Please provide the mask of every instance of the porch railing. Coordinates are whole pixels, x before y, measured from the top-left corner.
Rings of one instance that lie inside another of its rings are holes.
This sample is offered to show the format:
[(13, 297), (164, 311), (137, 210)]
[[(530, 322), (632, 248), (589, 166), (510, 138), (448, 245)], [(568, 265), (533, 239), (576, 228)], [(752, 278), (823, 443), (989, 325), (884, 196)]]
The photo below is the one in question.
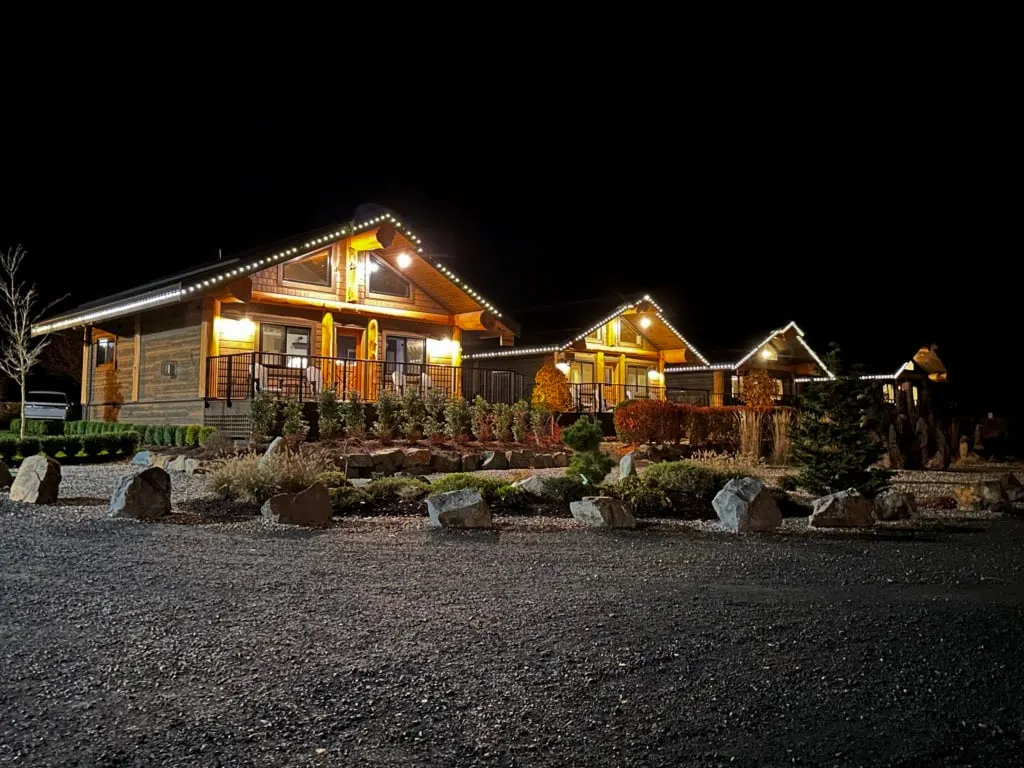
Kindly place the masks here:
[(402, 394), (414, 389), (425, 395), (428, 390), (441, 390), (449, 396), (461, 395), (470, 400), (479, 394), (490, 402), (513, 402), (525, 396), (525, 376), (514, 371), (464, 368), (444, 365), (306, 356), (254, 352), (210, 357), (207, 362), (207, 400), (239, 401), (248, 399), (258, 392), (269, 392), (284, 398), (313, 401), (326, 389), (333, 389), (340, 399), (355, 391), (365, 401), (376, 402), (381, 391), (387, 390)]
[(569, 388), (575, 410), (579, 412), (604, 412), (612, 410), (618, 404), (633, 399), (662, 399), (695, 405), (710, 405), (710, 393), (705, 390), (667, 388), (663, 386), (590, 383), (572, 383)]

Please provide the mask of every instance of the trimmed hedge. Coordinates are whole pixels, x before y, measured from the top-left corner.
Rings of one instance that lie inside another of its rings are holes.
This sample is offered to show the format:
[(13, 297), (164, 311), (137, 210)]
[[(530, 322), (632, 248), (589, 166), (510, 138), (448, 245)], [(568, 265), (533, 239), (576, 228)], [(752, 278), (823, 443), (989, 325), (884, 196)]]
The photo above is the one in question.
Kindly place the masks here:
[(739, 443), (739, 426), (736, 414), (744, 408), (740, 406), (725, 406), (703, 407), (661, 400), (632, 400), (617, 406), (614, 416), (616, 434), (621, 441), (627, 443), (677, 443), (685, 438), (691, 446), (718, 445), (725, 443)]
[(138, 447), (140, 437), (137, 431), (125, 431), (115, 434), (61, 435), (35, 436), (22, 439), (6, 436), (0, 437), (0, 460), (8, 464), (41, 452), (64, 461), (92, 461), (104, 458), (128, 457), (134, 454)]
[[(28, 419), (25, 424), (25, 434), (34, 436), (55, 435), (59, 435), (62, 433), (64, 422), (59, 420), (44, 420)], [(20, 434), (21, 418), (15, 418), (11, 420), (9, 428), (11, 432)]]
[(190, 447), (203, 445), (215, 431), (215, 427), (196, 425), (181, 426), (169, 425), (142, 425), (118, 422), (73, 421), (65, 422), (64, 434), (80, 436), (114, 434), (122, 434), (128, 432), (138, 432), (142, 445)]

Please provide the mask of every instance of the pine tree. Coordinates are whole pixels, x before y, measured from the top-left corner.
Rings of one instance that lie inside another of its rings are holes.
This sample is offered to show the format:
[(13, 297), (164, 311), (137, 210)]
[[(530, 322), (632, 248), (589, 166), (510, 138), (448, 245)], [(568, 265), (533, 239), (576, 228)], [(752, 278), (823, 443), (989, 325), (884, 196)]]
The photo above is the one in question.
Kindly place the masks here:
[(892, 471), (872, 467), (886, 450), (868, 428), (868, 420), (874, 394), (871, 383), (840, 372), (838, 349), (834, 348), (824, 361), (837, 377), (827, 381), (810, 383), (800, 399), (799, 414), (792, 438), (791, 457), (800, 470), (797, 476), (799, 486), (814, 493), (831, 493), (854, 488), (869, 499), (880, 493), (889, 485)]

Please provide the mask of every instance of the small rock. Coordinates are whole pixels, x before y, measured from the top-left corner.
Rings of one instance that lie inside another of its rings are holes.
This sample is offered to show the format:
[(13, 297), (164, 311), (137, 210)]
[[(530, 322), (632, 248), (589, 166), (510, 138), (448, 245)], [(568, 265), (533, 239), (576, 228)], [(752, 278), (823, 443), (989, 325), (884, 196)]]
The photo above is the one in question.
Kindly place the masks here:
[(11, 486), (13, 482), (13, 478), (6, 464), (0, 461), (0, 488), (7, 488)]
[(782, 516), (775, 498), (759, 479), (749, 477), (731, 479), (714, 497), (712, 505), (721, 523), (730, 531), (739, 533), (768, 530), (780, 527), (782, 523)]
[(569, 462), (568, 455), (564, 452), (556, 452), (551, 455), (554, 467), (559, 468), (567, 467)]
[(166, 470), (171, 462), (171, 457), (167, 455), (153, 455), (151, 461), (151, 465)]
[(533, 468), (541, 469), (544, 468), (552, 468), (554, 465), (552, 455), (540, 453), (533, 456), (532, 463)]
[(873, 504), (853, 488), (821, 497), (813, 501), (813, 511), (809, 519), (809, 525), (813, 527), (871, 527), (874, 522)]
[(509, 469), (526, 469), (531, 467), (532, 463), (532, 452), (527, 450), (511, 450), (506, 452), (506, 458)]
[(633, 452), (629, 452), (622, 456), (619, 462), (619, 480), (636, 474), (636, 471)]
[(633, 529), (637, 526), (635, 519), (624, 502), (607, 496), (587, 496), (581, 501), (574, 501), (570, 503), (570, 508), (573, 518), (580, 522), (596, 527), (623, 529)]
[(483, 459), (482, 468), (485, 470), (502, 470), (508, 468), (508, 461), (505, 452), (499, 451), (487, 451), (483, 453)]
[(875, 519), (882, 521), (890, 521), (910, 519), (916, 515), (916, 499), (913, 493), (895, 490), (884, 493), (875, 499), (874, 506)]
[(150, 466), (152, 463), (153, 454), (147, 450), (138, 452), (134, 455), (130, 463), (133, 465), (146, 466)]
[(479, 454), (466, 454), (461, 457), (461, 470), (464, 472), (472, 472), (476, 471), (480, 468), (481, 458)]
[(24, 459), (11, 486), (9, 497), (12, 501), (20, 501), (41, 504), (51, 504), (57, 501), (61, 477), (61, 467), (57, 461), (47, 456), (41, 455), (35, 455)]
[(108, 513), (110, 517), (119, 517), (143, 520), (156, 520), (171, 513), (171, 482), (169, 474), (164, 469), (157, 467), (149, 467), (139, 472), (121, 477), (112, 494)]
[[(264, 466), (269, 463), (273, 456), (287, 447), (284, 438), (279, 435), (271, 442), (261, 458), (260, 457), (259, 466)], [(184, 467), (180, 470), (183, 471)]]
[(470, 489), (463, 489), (433, 495), (427, 498), (427, 505), (430, 524), (435, 527), (454, 528), (490, 528), (492, 524), (490, 510), (479, 491)]
[(323, 527), (329, 524), (332, 513), (329, 492), (321, 483), (315, 483), (310, 488), (294, 494), (279, 494), (266, 501), (261, 509), (261, 516), (268, 522), (316, 527)]

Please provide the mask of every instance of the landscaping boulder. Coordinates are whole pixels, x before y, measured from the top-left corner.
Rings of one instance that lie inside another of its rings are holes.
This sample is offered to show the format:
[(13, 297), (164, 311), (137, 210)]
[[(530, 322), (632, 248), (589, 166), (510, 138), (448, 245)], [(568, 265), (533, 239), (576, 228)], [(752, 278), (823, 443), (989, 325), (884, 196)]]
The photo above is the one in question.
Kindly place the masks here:
[(532, 452), (525, 450), (512, 450), (505, 453), (509, 469), (526, 469), (531, 467), (532, 461)]
[(416, 448), (405, 451), (404, 467), (410, 474), (423, 474), (428, 471), (431, 461), (431, 452), (425, 448)]
[(534, 454), (532, 462), (532, 468), (552, 468), (554, 464), (551, 454)]
[(731, 479), (714, 497), (712, 505), (721, 523), (730, 531), (739, 533), (774, 529), (782, 525), (782, 516), (775, 498), (759, 479), (749, 477)]
[(199, 460), (192, 458), (186, 458), (184, 464), (184, 472), (189, 475), (200, 474), (204, 474), (206, 471), (205, 465)]
[(153, 454), (149, 450), (145, 450), (136, 453), (133, 457), (130, 463), (133, 465), (144, 466), (151, 466)]
[(401, 449), (396, 448), (377, 451), (371, 454), (373, 465), (373, 470), (386, 476), (390, 476), (403, 467), (405, 458), (405, 454)]
[(483, 455), (482, 469), (487, 470), (502, 470), (508, 468), (508, 461), (505, 452), (499, 451), (485, 451)]
[(347, 461), (348, 468), (371, 469), (374, 467), (373, 457), (367, 453), (353, 453), (339, 458), (340, 466), (345, 466)]
[(893, 490), (885, 493), (875, 499), (874, 506), (875, 518), (880, 521), (890, 521), (910, 519), (916, 515), (916, 499), (913, 493)]
[(431, 466), (432, 471), (440, 473), (452, 473), (461, 471), (461, 456), (453, 454), (437, 453), (433, 454)]
[(466, 454), (461, 457), (461, 468), (463, 472), (472, 472), (476, 471), (480, 468), (481, 458), (479, 454)]
[(13, 478), (6, 464), (0, 461), (0, 488), (7, 488), (11, 486), (13, 482)]
[(559, 468), (567, 467), (569, 462), (568, 455), (564, 452), (556, 452), (551, 454), (554, 467)]
[(619, 480), (636, 474), (636, 470), (633, 451), (622, 456), (619, 462)]
[(492, 523), (489, 507), (482, 497), (479, 491), (471, 489), (463, 489), (437, 494), (426, 498), (430, 524), (435, 527), (454, 528), (490, 528)]
[(534, 475), (517, 481), (512, 485), (534, 496), (541, 497), (553, 497), (553, 495), (542, 477)]
[(166, 470), (171, 461), (171, 457), (167, 455), (152, 455), (151, 465)]
[(273, 456), (286, 448), (285, 438), (278, 436), (270, 443), (264, 454), (260, 459), (259, 464), (261, 467), (269, 463)]
[(320, 483), (315, 483), (307, 489), (297, 493), (281, 494), (274, 496), (264, 503), (261, 509), (263, 519), (270, 522), (313, 527), (324, 527), (329, 524), (332, 514), (329, 491)]
[(150, 467), (120, 478), (112, 494), (108, 514), (111, 517), (131, 518), (141, 520), (156, 520), (171, 513), (171, 482), (169, 474), (163, 469), (156, 467)]
[(637, 525), (635, 519), (625, 503), (620, 500), (605, 496), (586, 496), (580, 501), (574, 501), (570, 503), (570, 508), (573, 518), (580, 522), (595, 527), (623, 529), (634, 529)]
[(1000, 481), (988, 481), (971, 485), (959, 486), (953, 489), (959, 508), (973, 510), (984, 510), (998, 512), (1009, 512), (1012, 508), (1009, 496)]
[(809, 525), (813, 527), (844, 527), (849, 528), (870, 527), (874, 524), (873, 504), (853, 488), (821, 497), (813, 501), (813, 510), (809, 520)]
[(20, 501), (41, 504), (51, 504), (57, 500), (61, 476), (61, 467), (57, 461), (44, 455), (35, 455), (24, 459), (11, 486), (9, 497), (13, 501)]
[[(170, 471), (185, 472), (186, 470), (186, 464), (187, 458), (183, 455), (178, 455), (171, 460), (167, 466), (166, 469)], [(260, 462), (262, 463), (263, 459), (261, 458)]]

